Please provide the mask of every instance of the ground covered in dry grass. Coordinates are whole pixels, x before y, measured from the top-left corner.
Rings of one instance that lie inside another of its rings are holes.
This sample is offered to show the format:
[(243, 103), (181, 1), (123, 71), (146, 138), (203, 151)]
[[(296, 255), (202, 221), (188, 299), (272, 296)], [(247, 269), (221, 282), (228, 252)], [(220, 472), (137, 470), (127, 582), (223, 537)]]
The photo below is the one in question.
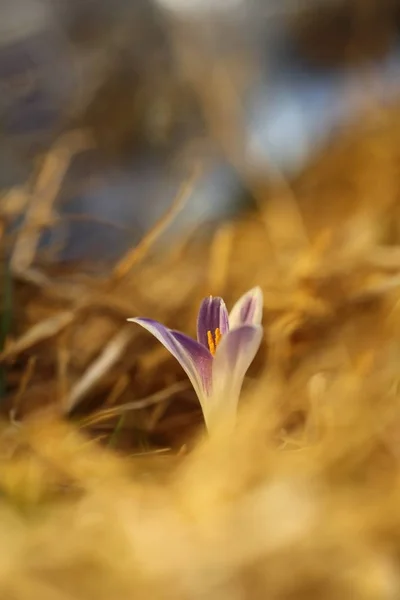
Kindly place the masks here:
[[(173, 599), (324, 598), (394, 599), (400, 595), (400, 397), (399, 393), (400, 335), (400, 110), (397, 106), (367, 115), (356, 130), (345, 133), (295, 181), (248, 182), (258, 208), (204, 236), (186, 235), (160, 257), (154, 245), (196, 183), (195, 175), (185, 181), (172, 209), (140, 245), (123, 257), (108, 277), (93, 275), (83, 265), (54, 268), (37, 258), (36, 251), (41, 225), (48, 215), (68, 156), (63, 139), (45, 160), (30, 197), (20, 189), (2, 203), (4, 225), (17, 205), (27, 215), (13, 246), (9, 269), (4, 269), (2, 336), (3, 425), (0, 440), (0, 596), (17, 600), (36, 597), (52, 600), (128, 598)], [(261, 285), (265, 296), (265, 340), (246, 381), (236, 436), (206, 439), (198, 403), (178, 364), (145, 332), (125, 320), (133, 315), (149, 316), (192, 334), (200, 298), (210, 293), (225, 296), (228, 305), (253, 285)]]

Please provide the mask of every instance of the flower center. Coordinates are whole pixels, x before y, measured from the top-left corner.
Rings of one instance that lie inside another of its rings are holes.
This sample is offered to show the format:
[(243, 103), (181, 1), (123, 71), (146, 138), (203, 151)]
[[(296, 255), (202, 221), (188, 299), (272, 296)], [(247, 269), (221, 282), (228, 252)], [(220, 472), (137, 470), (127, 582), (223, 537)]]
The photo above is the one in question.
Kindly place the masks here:
[(216, 328), (213, 334), (210, 330), (207, 333), (207, 340), (210, 353), (214, 356), (218, 345), (220, 341), (222, 336), (219, 328)]

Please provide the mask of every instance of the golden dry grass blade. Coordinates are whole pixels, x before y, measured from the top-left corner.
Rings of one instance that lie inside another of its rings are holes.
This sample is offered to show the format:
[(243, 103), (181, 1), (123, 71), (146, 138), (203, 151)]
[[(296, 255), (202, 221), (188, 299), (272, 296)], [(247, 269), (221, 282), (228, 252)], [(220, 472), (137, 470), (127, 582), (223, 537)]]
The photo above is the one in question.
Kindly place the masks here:
[(24, 211), (26, 210), (29, 200), (29, 192), (26, 186), (19, 186), (13, 188), (5, 193), (1, 198), (0, 203), (0, 212), (2, 216), (8, 218), (18, 216)]
[(21, 399), (25, 392), (26, 392), (27, 388), (33, 377), (34, 372), (36, 364), (37, 358), (36, 356), (31, 356), (28, 361), (25, 371), (22, 376), (21, 381), (13, 402), (12, 413), (12, 419), (18, 419), (18, 411), (20, 404)]
[(113, 407), (100, 410), (94, 413), (89, 417), (80, 422), (82, 427), (87, 427), (112, 417), (119, 416), (129, 411), (140, 410), (159, 404), (166, 401), (176, 394), (186, 390), (189, 388), (188, 382), (178, 382), (147, 397)]
[(212, 290), (214, 295), (223, 295), (225, 288), (230, 268), (230, 259), (232, 251), (232, 246), (234, 242), (235, 229), (233, 224), (228, 223), (219, 227), (215, 233), (211, 246), (209, 259), (208, 280), (209, 289)]
[(107, 407), (113, 407), (116, 403), (120, 397), (128, 387), (130, 383), (130, 377), (124, 372), (116, 381), (105, 401), (104, 404)]
[(80, 380), (74, 385), (63, 407), (63, 411), (66, 415), (71, 412), (108, 372), (122, 356), (135, 334), (131, 328), (123, 328), (113, 337), (101, 353), (99, 357), (93, 362), (82, 376)]
[(19, 231), (11, 259), (11, 267), (14, 272), (24, 272), (32, 265), (42, 231), (52, 223), (54, 206), (55, 201), (65, 175), (69, 167), (72, 158), (76, 153), (88, 148), (88, 140), (82, 132), (71, 132), (58, 139), (45, 157), (32, 191), (28, 200), (24, 221)]
[(168, 210), (163, 216), (146, 235), (138, 245), (124, 256), (117, 264), (114, 270), (113, 276), (111, 281), (113, 282), (127, 276), (134, 266), (141, 262), (150, 249), (159, 238), (169, 225), (177, 216), (192, 193), (201, 173), (201, 169), (198, 164), (187, 181), (185, 181)]
[(52, 316), (34, 325), (24, 334), (19, 338), (9, 344), (5, 351), (0, 354), (0, 361), (3, 361), (9, 358), (14, 357), (39, 343), (52, 338), (60, 333), (73, 322), (76, 316), (75, 311), (65, 311)]

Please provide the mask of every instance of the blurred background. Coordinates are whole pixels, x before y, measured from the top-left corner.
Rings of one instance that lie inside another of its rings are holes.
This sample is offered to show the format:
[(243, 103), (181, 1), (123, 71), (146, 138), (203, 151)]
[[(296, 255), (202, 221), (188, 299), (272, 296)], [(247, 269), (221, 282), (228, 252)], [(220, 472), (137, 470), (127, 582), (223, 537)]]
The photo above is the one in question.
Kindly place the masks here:
[[(309, 364), (326, 360), (318, 342), (323, 338), (328, 348), (341, 346), (327, 368), (342, 368), (343, 343), (348, 356), (364, 352), (380, 321), (373, 311), (369, 324), (362, 324), (359, 304), (395, 289), (400, 279), (400, 0), (2, 0), (0, 24), (0, 211), (2, 299), (0, 326), (0, 393), (8, 417), (48, 405), (68, 416), (76, 410), (88, 416), (93, 410), (135, 405), (125, 422), (127, 446), (179, 447), (202, 422), (198, 403), (179, 366), (146, 333), (126, 323), (126, 318), (143, 314), (192, 335), (200, 299), (210, 293), (223, 296), (229, 306), (254, 284), (262, 287), (265, 297), (265, 342), (249, 378), (276, 372), (286, 384), (287, 374), (308, 373)], [(92, 433), (111, 437), (119, 422), (115, 413), (100, 429), (95, 423)], [(289, 418), (301, 422), (307, 410), (288, 406)], [(350, 334), (346, 324), (350, 314), (356, 331)]]
[[(216, 223), (251, 207), (254, 200), (243, 180), (250, 176), (273, 182), (278, 177), (289, 181), (298, 176), (337, 133), (357, 122), (364, 109), (396, 102), (400, 91), (400, 1), (389, 0), (202, 0), (2, 0), (0, 27), (0, 190), (7, 227), (21, 225), (21, 190), (31, 190), (46, 154), (61, 142), (65, 157), (49, 170), (58, 171), (42, 226), (40, 247), (48, 261), (114, 260), (139, 240), (170, 206), (178, 189), (194, 164), (202, 170), (186, 205), (169, 232)], [(68, 132), (81, 132), (85, 140), (68, 138)]]
[[(400, 596), (400, 0), (0, 0), (0, 532), (0, 598), (62, 600), (126, 598), (317, 600), (324, 599), (397, 600)], [(204, 418), (196, 395), (181, 366), (152, 335), (127, 319), (141, 315), (195, 337), (199, 302), (210, 294), (223, 297), (228, 308), (255, 285), (263, 290), (263, 340), (244, 382), (234, 436), (204, 436)]]

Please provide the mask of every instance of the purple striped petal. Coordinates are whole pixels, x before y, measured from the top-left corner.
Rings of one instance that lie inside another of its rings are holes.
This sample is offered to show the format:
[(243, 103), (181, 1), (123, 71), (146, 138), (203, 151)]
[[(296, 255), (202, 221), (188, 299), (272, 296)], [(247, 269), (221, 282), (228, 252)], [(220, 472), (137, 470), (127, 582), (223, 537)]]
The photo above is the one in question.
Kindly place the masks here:
[(197, 338), (199, 343), (211, 350), (209, 346), (209, 332), (210, 332), (214, 341), (215, 341), (215, 334), (216, 330), (219, 330), (219, 334), (222, 336), (229, 330), (228, 313), (224, 302), (222, 298), (209, 296), (203, 300), (199, 310), (197, 326)]
[(261, 288), (257, 286), (246, 293), (236, 302), (229, 315), (229, 327), (231, 329), (245, 325), (260, 325), (262, 320), (263, 306), (263, 294)]
[(187, 336), (180, 332), (169, 329), (160, 323), (151, 319), (141, 318), (133, 318), (127, 320), (136, 323), (142, 326), (161, 342), (180, 364), (189, 378), (199, 398), (202, 408), (206, 398), (211, 391), (212, 379), (212, 367), (213, 357), (207, 349), (195, 340)]
[(245, 375), (261, 344), (264, 329), (259, 325), (244, 325), (238, 328), (231, 330), (223, 337), (215, 355), (212, 370), (212, 397), (207, 404), (207, 413), (205, 417), (208, 429), (212, 427), (222, 419), (229, 420), (233, 423), (236, 416), (237, 406), (243, 382)]

